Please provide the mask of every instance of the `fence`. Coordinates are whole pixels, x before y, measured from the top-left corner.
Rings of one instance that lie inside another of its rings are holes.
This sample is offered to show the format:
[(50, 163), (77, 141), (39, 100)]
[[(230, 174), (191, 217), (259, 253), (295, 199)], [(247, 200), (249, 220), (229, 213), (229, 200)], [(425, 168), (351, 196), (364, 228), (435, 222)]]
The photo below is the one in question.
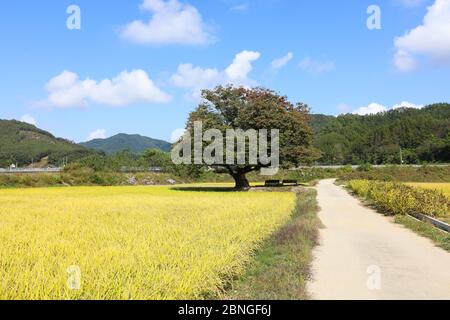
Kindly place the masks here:
[(47, 173), (58, 172), (62, 171), (63, 168), (59, 167), (55, 168), (10, 168), (4, 169), (6, 168), (0, 168), (0, 174), (24, 173)]

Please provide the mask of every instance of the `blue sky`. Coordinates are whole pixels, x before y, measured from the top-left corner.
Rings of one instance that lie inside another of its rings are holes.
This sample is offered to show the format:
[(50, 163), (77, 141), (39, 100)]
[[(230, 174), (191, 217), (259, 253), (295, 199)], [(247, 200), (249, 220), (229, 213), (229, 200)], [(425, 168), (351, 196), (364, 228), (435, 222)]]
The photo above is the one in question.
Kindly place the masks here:
[[(16, 0), (3, 3), (0, 12), (1, 47), (0, 51), (1, 93), (0, 118), (23, 119), (55, 134), (78, 142), (93, 137), (110, 136), (120, 132), (135, 133), (168, 140), (175, 129), (184, 127), (188, 113), (198, 104), (198, 89), (226, 83), (250, 86), (259, 85), (271, 88), (295, 101), (307, 102), (314, 113), (337, 114), (344, 112), (370, 113), (402, 105), (416, 107), (436, 102), (450, 101), (450, 5), (448, 0), (350, 0), (340, 1), (318, 0), (170, 0), (109, 1), (105, 0), (39, 1)], [(81, 10), (81, 29), (69, 30), (66, 25), (68, 5), (76, 4)], [(381, 11), (381, 29), (370, 30), (367, 26), (369, 5), (377, 5)]]

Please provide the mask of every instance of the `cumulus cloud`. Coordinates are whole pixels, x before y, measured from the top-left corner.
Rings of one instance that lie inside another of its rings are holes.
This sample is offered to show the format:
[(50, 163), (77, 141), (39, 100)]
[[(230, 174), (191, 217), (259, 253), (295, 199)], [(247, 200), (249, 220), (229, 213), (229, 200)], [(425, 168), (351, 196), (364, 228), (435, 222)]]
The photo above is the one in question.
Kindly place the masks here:
[(392, 108), (392, 109), (407, 108), (420, 109), (424, 108), (424, 105), (420, 105), (412, 103), (405, 101), (402, 102), (398, 104), (395, 104)]
[(358, 109), (353, 112), (354, 114), (363, 115), (377, 114), (378, 113), (387, 111), (388, 109), (384, 106), (377, 103), (371, 103), (366, 107), (362, 107)]
[(403, 72), (407, 72), (415, 70), (418, 66), (418, 64), (416, 60), (412, 55), (407, 52), (403, 50), (397, 50), (397, 51), (394, 56), (394, 63), (398, 70)]
[(172, 76), (171, 79), (174, 85), (178, 87), (185, 88), (207, 88), (211, 86), (211, 84), (216, 84), (221, 82), (223, 78), (223, 74), (219, 70), (215, 68), (211, 69), (204, 69), (200, 67), (196, 67), (191, 64), (180, 64), (178, 67), (177, 73)]
[(186, 130), (181, 128), (177, 129), (172, 132), (170, 141), (173, 143), (178, 142), (183, 135), (185, 134)]
[(418, 64), (417, 60), (420, 56), (427, 57), (436, 63), (450, 63), (450, 1), (446, 0), (436, 0), (433, 5), (428, 8), (422, 24), (407, 32), (403, 36), (395, 38), (394, 43), (397, 51), (394, 57), (394, 63), (400, 71), (410, 71), (415, 69)]
[(180, 3), (178, 0), (144, 0), (140, 7), (142, 10), (150, 12), (152, 16), (149, 21), (145, 21), (139, 20), (133, 21), (124, 27), (120, 35), (129, 41), (141, 44), (155, 44), (159, 45), (170, 44), (199, 45), (206, 44), (215, 41), (215, 37), (210, 32), (211, 28), (208, 24), (204, 22), (202, 17), (198, 10), (192, 5)]
[(201, 89), (207, 89), (219, 85), (224, 85), (229, 84), (237, 86), (249, 86), (256, 85), (258, 82), (248, 77), (253, 68), (252, 63), (253, 62), (259, 59), (261, 53), (252, 51), (243, 51), (236, 55), (232, 63), (224, 70), (219, 70), (216, 68), (205, 68), (193, 66), (192, 64), (179, 64), (177, 71), (171, 78), (171, 82), (177, 87), (193, 89), (194, 93), (193, 92), (194, 97), (198, 98)]
[(260, 57), (260, 53), (258, 52), (244, 50), (236, 55), (231, 65), (226, 68), (225, 72), (228, 79), (230, 83), (241, 85), (245, 85), (252, 81), (248, 78), (248, 74), (252, 71), (253, 67), (252, 66), (252, 62), (258, 60)]
[(49, 80), (45, 87), (48, 93), (48, 99), (42, 104), (52, 107), (64, 108), (81, 107), (88, 105), (90, 102), (110, 106), (124, 106), (139, 103), (165, 103), (170, 101), (171, 97), (167, 94), (158, 88), (143, 70), (134, 70), (130, 72), (124, 71), (112, 79), (105, 79), (100, 81), (96, 81), (91, 79), (80, 80), (77, 74), (69, 71), (65, 71)]
[(401, 108), (409, 108), (420, 109), (424, 107), (423, 105), (416, 104), (405, 101), (402, 102), (394, 105), (390, 108), (387, 107), (383, 105), (376, 103), (372, 103), (370, 104), (366, 107), (362, 107), (352, 112), (354, 114), (363, 115), (367, 115), (376, 114), (382, 112), (384, 112)]
[(90, 141), (96, 139), (105, 139), (106, 137), (106, 130), (104, 129), (98, 129), (90, 133), (87, 140)]
[(301, 61), (299, 65), (301, 69), (305, 70), (309, 72), (314, 75), (319, 75), (325, 72), (331, 71), (335, 68), (334, 62), (330, 61), (326, 61), (324, 62), (313, 59), (309, 57), (304, 57)]
[(272, 69), (277, 70), (282, 68), (285, 66), (293, 59), (294, 55), (292, 52), (288, 52), (285, 56), (278, 58), (272, 61), (271, 65)]
[(30, 114), (27, 114), (23, 115), (20, 119), (20, 121), (33, 125), (37, 125), (37, 122), (34, 117), (33, 118)]

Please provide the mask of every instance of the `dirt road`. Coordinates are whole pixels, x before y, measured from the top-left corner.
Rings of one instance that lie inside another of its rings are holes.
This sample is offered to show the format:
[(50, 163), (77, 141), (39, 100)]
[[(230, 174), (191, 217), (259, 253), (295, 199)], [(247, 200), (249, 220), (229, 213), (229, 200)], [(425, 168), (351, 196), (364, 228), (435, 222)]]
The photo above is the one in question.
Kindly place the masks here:
[(450, 253), (434, 246), (432, 242), (399, 225), (393, 223), (391, 219), (363, 206), (359, 201), (342, 188), (335, 185), (333, 180), (325, 180), (320, 182), (317, 188), (320, 209), (319, 216), (325, 228), (320, 231), (320, 245), (314, 250), (313, 277), (308, 288), (313, 299), (330, 299), (334, 300), (347, 299), (450, 299)]

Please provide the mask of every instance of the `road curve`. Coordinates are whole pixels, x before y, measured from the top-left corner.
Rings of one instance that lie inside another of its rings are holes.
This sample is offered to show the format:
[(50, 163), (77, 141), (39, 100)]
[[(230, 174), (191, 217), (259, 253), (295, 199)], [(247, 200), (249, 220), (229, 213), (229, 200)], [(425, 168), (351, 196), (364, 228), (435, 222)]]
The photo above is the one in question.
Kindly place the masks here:
[(442, 300), (450, 299), (450, 253), (434, 246), (431, 241), (416, 234), (400, 225), (393, 223), (391, 218), (382, 215), (364, 206), (341, 187), (334, 185), (334, 180), (322, 180), (317, 187), (320, 210), (319, 215), (324, 227), (320, 232), (320, 244), (314, 251), (313, 272), (312, 279), (308, 284), (308, 289), (312, 299), (349, 300), (371, 300), (375, 299), (402, 300), (418, 299), (422, 300), (435, 299)]

